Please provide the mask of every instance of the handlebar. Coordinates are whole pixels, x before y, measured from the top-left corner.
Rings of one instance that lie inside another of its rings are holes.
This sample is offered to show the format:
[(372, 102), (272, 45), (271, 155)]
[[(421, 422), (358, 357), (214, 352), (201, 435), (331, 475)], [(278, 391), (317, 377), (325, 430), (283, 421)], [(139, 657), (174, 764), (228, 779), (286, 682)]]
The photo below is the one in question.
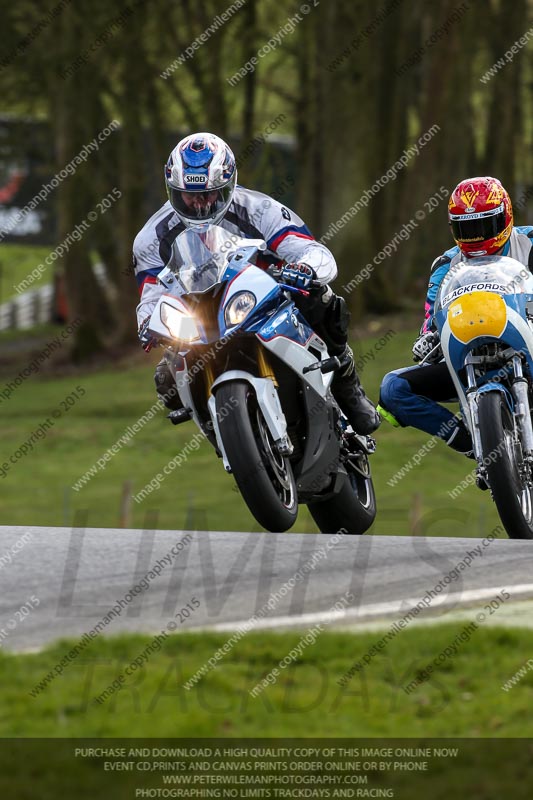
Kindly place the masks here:
[(336, 371), (341, 368), (342, 365), (340, 359), (337, 357), (332, 357), (315, 363), (303, 368), (303, 374), (319, 369), (323, 374), (331, 372)]
[(311, 293), (308, 291), (303, 289), (279, 282), (278, 281), (278, 286), (291, 292), (306, 296), (307, 296)]

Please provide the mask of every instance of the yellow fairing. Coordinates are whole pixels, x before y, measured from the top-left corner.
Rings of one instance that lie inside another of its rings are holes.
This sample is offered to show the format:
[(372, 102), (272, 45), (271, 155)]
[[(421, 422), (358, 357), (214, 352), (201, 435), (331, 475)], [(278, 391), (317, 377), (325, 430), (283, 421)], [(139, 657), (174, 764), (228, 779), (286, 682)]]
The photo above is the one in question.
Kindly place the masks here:
[(461, 342), (466, 343), (479, 336), (489, 336), (500, 337), (505, 329), (507, 322), (507, 312), (506, 305), (501, 296), (492, 292), (478, 291), (463, 295), (452, 303), (448, 310), (448, 320), (452, 334)]

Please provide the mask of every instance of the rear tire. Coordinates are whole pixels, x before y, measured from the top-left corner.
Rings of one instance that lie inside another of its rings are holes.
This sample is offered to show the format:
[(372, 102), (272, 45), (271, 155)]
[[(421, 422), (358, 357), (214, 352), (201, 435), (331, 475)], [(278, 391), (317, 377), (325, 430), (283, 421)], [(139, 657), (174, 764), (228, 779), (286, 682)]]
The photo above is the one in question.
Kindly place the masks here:
[(279, 455), (273, 447), (273, 441), (257, 402), (253, 388), (245, 381), (232, 381), (222, 384), (216, 391), (216, 407), (221, 438), (236, 483), (249, 509), (260, 525), (272, 532), (282, 532), (288, 530), (295, 522), (298, 511), (297, 491), (291, 465), (288, 459)]
[(531, 483), (525, 484), (518, 469), (522, 466), (522, 454), (520, 446), (514, 441), (514, 420), (503, 395), (499, 392), (482, 393), (479, 398), (478, 413), (482, 449), (492, 495), (501, 520), (510, 538), (517, 539), (533, 539), (533, 490)]
[(360, 535), (366, 532), (374, 522), (376, 514), (376, 499), (372, 479), (369, 473), (365, 479), (360, 473), (350, 470), (348, 466), (348, 472), (340, 492), (331, 498), (320, 502), (309, 503), (308, 507), (311, 514), (321, 532), (330, 534), (340, 532), (351, 535)]

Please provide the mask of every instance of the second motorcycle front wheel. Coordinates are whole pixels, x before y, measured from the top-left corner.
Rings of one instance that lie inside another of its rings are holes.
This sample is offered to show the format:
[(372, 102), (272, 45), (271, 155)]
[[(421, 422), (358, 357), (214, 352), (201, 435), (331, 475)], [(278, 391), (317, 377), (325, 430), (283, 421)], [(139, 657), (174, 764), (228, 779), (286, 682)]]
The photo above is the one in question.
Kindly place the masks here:
[(216, 408), (221, 439), (237, 485), (249, 509), (257, 521), (269, 531), (280, 532), (288, 530), (296, 521), (298, 510), (297, 491), (291, 465), (288, 459), (278, 453), (275, 445), (252, 388), (247, 382), (234, 380), (223, 384), (216, 390)]
[(340, 492), (327, 500), (308, 503), (309, 510), (316, 524), (321, 532), (333, 534), (339, 532), (351, 535), (359, 535), (365, 533), (374, 522), (376, 514), (376, 501), (372, 479), (368, 469), (368, 475), (364, 475), (349, 468)]
[(520, 444), (514, 430), (514, 420), (504, 396), (499, 392), (482, 393), (479, 398), (478, 413), (482, 449), (490, 487), (500, 518), (510, 538), (521, 539), (533, 539), (533, 488), (524, 464)]

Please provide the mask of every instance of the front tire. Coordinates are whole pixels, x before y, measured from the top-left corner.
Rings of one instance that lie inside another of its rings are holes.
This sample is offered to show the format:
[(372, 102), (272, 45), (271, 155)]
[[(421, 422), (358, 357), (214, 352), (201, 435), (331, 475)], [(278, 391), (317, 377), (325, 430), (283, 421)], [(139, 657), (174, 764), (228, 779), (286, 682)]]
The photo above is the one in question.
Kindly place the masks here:
[(249, 509), (259, 524), (271, 532), (282, 532), (288, 530), (295, 522), (298, 511), (297, 491), (291, 465), (288, 459), (278, 454), (252, 388), (246, 381), (231, 381), (221, 385), (216, 391), (216, 409), (221, 439), (237, 485)]
[(348, 471), (341, 489), (339, 493), (328, 499), (320, 502), (308, 503), (308, 508), (320, 531), (329, 534), (341, 532), (352, 535), (360, 535), (366, 532), (374, 522), (376, 514), (376, 499), (372, 480), (369, 468), (366, 476), (351, 469), (348, 464)]
[(481, 393), (478, 405), (478, 415), (482, 449), (491, 492), (501, 520), (510, 538), (517, 539), (533, 539), (533, 493), (531, 481), (525, 481), (520, 473), (523, 466), (523, 460), (521, 448), (514, 435), (514, 420), (504, 396), (499, 392)]

